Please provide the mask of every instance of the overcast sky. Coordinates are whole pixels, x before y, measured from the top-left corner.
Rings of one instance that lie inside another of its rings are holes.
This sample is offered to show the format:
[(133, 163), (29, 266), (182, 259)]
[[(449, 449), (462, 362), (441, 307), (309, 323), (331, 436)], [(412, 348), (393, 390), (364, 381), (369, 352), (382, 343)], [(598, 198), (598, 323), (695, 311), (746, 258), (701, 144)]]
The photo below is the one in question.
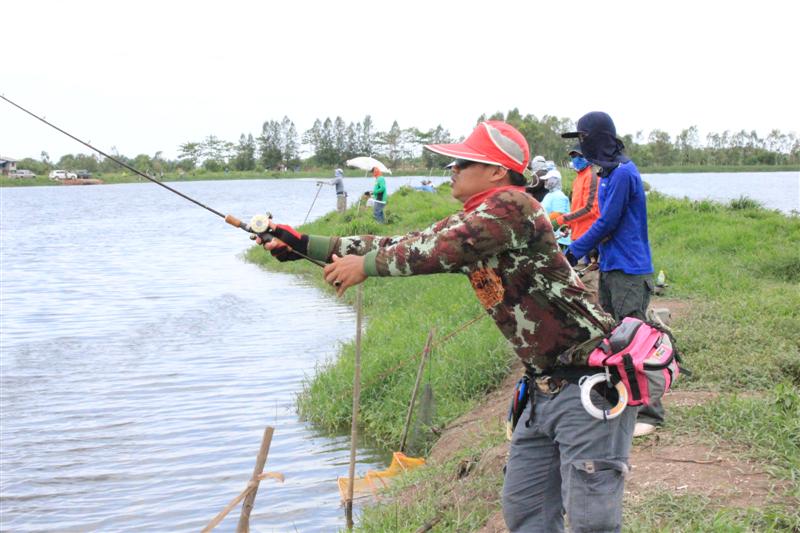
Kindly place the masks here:
[[(105, 151), (114, 148), (126, 155), (163, 153), (175, 158), (179, 144), (213, 135), (235, 142), (241, 133), (259, 134), (262, 122), (289, 116), (302, 134), (318, 118), (341, 116), (347, 123), (371, 114), (378, 129), (387, 130), (396, 119), (402, 127), (432, 128), (440, 123), (454, 135), (467, 135), (480, 114), (517, 108), (524, 114), (578, 118), (589, 110), (610, 112), (621, 134), (662, 129), (672, 134), (696, 124), (703, 139), (708, 131), (755, 130), (763, 137), (772, 129), (800, 132), (798, 33), (800, 2), (792, 1), (533, 1), (301, 1), (65, 1), (5, 0), (2, 6), (3, 27), (0, 48), (0, 93)], [(38, 157), (43, 149), (53, 158), (88, 150), (0, 100), (0, 154), (15, 158)]]

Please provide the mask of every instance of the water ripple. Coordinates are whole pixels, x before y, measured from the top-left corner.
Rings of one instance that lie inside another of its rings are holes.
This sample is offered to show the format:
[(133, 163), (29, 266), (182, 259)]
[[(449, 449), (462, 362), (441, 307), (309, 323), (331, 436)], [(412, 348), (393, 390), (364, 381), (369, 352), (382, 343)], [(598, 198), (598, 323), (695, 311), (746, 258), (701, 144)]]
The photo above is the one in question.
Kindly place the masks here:
[[(90, 188), (3, 189), (0, 231), (2, 274), (0, 340), (0, 510), (4, 531), (198, 531), (243, 488), (251, 473), (265, 425), (276, 427), (266, 469), (286, 474), (286, 484), (263, 481), (251, 522), (257, 531), (332, 531), (344, 526), (335, 477), (345, 474), (349, 451), (348, 437), (321, 435), (296, 417), (293, 400), (308, 373), (335, 353), (336, 345), (353, 337), (354, 312), (291, 276), (269, 273), (239, 259), (251, 241), (214, 218), (146, 183)], [(315, 183), (269, 181), (180, 183), (178, 187), (236, 213), (260, 212), (271, 199), (293, 217), (304, 214)], [(379, 467), (386, 457), (367, 446), (359, 451), (359, 471)], [(318, 201), (320, 213), (332, 209), (334, 198)], [(234, 529), (236, 512), (221, 525), (221, 531)], [(28, 221), (33, 217), (44, 222), (33, 229)], [(40, 239), (42, 234), (60, 234), (60, 239)]]

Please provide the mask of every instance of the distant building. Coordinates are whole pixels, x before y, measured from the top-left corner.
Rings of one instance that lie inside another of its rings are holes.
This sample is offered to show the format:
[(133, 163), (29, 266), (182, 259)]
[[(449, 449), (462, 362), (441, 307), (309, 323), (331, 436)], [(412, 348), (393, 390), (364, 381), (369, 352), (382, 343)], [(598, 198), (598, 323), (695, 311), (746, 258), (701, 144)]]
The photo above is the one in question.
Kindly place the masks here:
[(16, 171), (16, 165), (18, 160), (0, 155), (0, 175), (9, 176), (11, 173)]

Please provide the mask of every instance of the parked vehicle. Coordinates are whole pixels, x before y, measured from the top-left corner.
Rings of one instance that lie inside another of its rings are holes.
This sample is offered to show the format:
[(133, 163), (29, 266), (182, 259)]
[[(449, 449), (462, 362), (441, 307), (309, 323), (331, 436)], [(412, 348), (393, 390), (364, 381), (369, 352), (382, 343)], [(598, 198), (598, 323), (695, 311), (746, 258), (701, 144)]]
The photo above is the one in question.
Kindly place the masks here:
[(90, 179), (91, 177), (91, 173), (87, 170), (76, 170), (76, 175), (78, 179)]
[(73, 172), (69, 172), (65, 170), (54, 170), (49, 173), (49, 178), (54, 180), (77, 179), (77, 175)]
[(16, 178), (36, 178), (36, 174), (29, 170), (22, 169), (18, 169), (11, 173), (9, 177)]

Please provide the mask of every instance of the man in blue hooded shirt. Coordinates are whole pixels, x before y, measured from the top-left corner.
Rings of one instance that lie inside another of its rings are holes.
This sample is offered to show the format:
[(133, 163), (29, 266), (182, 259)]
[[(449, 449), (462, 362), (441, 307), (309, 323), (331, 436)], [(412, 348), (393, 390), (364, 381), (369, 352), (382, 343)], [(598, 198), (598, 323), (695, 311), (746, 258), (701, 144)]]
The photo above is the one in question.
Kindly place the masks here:
[[(572, 264), (595, 248), (600, 251), (600, 305), (618, 321), (628, 316), (645, 320), (653, 284), (652, 278), (653, 270), (648, 233), (645, 191), (641, 177), (635, 164), (623, 154), (624, 144), (616, 137), (616, 128), (610, 116), (603, 112), (589, 112), (578, 120), (577, 131), (563, 134), (564, 138), (578, 138), (584, 158), (601, 168), (598, 198), (601, 216), (586, 233), (570, 245), (566, 254)], [(634, 436), (647, 434), (663, 423), (664, 411), (659, 401), (640, 409)]]

